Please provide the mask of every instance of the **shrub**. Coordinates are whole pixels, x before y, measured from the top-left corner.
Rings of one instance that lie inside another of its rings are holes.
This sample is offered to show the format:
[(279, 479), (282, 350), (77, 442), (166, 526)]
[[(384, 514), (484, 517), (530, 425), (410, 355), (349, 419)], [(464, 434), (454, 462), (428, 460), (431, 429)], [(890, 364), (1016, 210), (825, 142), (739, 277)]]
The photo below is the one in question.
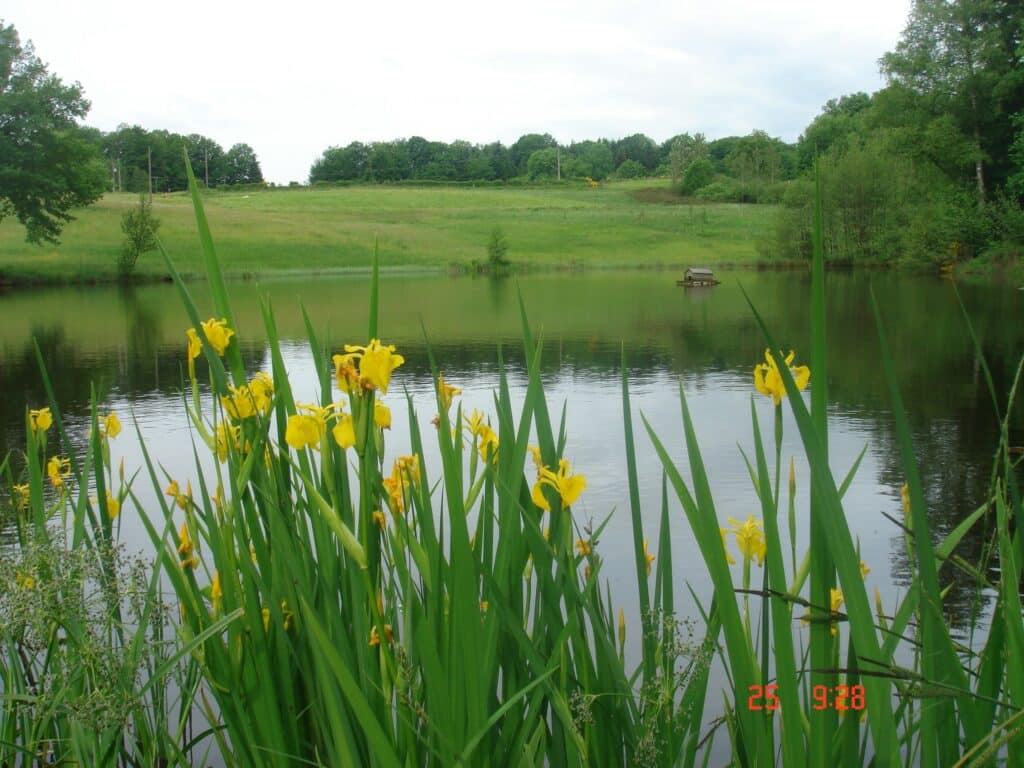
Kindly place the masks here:
[(640, 178), (646, 175), (644, 167), (638, 162), (631, 159), (627, 159), (620, 164), (616, 171), (616, 177), (622, 179), (627, 179)]
[(501, 227), (496, 225), (492, 230), (487, 247), (489, 263), (492, 269), (499, 270), (507, 267), (509, 263), (506, 257), (508, 249), (508, 245), (507, 240)]
[(710, 160), (704, 159), (699, 159), (690, 164), (686, 169), (683, 174), (681, 186), (681, 192), (685, 195), (692, 195), (702, 188), (711, 183), (714, 178), (714, 167)]
[(140, 193), (138, 206), (127, 211), (122, 217), (121, 228), (126, 237), (118, 260), (118, 272), (123, 278), (132, 275), (140, 254), (156, 249), (156, 234), (161, 222), (152, 215), (152, 204), (145, 193)]

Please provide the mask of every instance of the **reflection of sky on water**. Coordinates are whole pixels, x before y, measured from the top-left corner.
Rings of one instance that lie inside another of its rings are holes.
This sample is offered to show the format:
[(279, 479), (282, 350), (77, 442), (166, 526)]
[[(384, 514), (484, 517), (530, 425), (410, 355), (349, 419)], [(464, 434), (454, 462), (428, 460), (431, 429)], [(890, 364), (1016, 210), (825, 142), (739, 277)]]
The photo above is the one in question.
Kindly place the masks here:
[[(574, 472), (586, 475), (587, 489), (573, 509), (578, 527), (593, 523), (595, 528), (609, 518), (596, 550), (604, 560), (602, 575), (611, 581), (613, 595), (637, 622), (631, 524), (625, 466), (620, 378), (566, 365), (560, 371), (544, 373), (544, 382), (551, 419), (556, 428), (566, 403), (566, 455)], [(720, 526), (727, 526), (727, 516), (743, 521), (748, 515), (763, 516), (739, 448), (754, 460), (751, 415), (752, 377), (728, 371), (712, 371), (681, 377), (709, 476)], [(194, 446), (209, 477), (218, 468), (189, 422), (180, 396), (150, 393), (127, 400), (114, 395), (109, 406), (124, 416), (125, 430), (114, 443), (113, 463), (125, 456), (129, 472), (142, 469), (132, 488), (148, 510), (158, 509), (153, 488), (141, 461), (142, 452), (128, 415), (133, 413), (154, 465), (158, 467), (160, 491), (168, 484), (164, 470), (184, 488), (189, 479), (198, 493)], [(868, 582), (893, 597), (890, 556), (896, 532), (880, 512), (900, 516), (898, 490), (877, 484), (879, 455), (861, 418), (834, 412), (830, 416), (832, 462), (837, 479), (842, 479), (866, 444), (868, 451), (845, 497), (849, 523), (872, 572)], [(683, 440), (678, 375), (664, 369), (646, 371), (630, 389), (645, 532), (656, 555), (661, 503), (662, 468), (640, 417), (646, 418), (687, 480), (691, 477)], [(385, 472), (395, 457), (410, 451), (405, 391), (411, 398), (425, 442), (425, 464), (430, 477), (438, 477), (440, 460), (430, 421), (436, 410), (430, 376), (398, 368), (385, 401), (392, 407), (393, 425), (386, 438)], [(709, 581), (681, 506), (669, 488), (669, 500), (674, 568), (677, 581), (689, 583), (702, 600), (710, 600)], [(806, 547), (808, 473), (795, 423), (784, 409), (781, 530), (786, 537), (782, 551), (789, 553), (786, 513), (789, 456), (796, 456), (798, 561)], [(477, 370), (463, 369), (450, 373), (443, 350), (438, 355), (438, 365), (463, 392), (456, 401), (467, 415), (475, 408), (493, 415), (498, 382), (497, 363), (481, 363)], [(312, 359), (304, 343), (284, 342), (282, 353), (297, 402), (314, 402), (317, 397)], [(122, 538), (132, 547), (146, 549), (148, 535), (127, 508), (121, 518)], [(527, 384), (523, 369), (510, 364), (508, 374), (514, 413), (520, 414)], [(772, 440), (774, 409), (769, 399), (757, 396), (752, 399), (766, 441)], [(696, 615), (697, 610), (682, 599), (680, 612)], [(70, 431), (84, 433), (88, 425), (80, 418)], [(766, 444), (770, 465), (774, 466), (774, 447)], [(267, 357), (250, 371), (269, 368)], [(208, 393), (202, 398), (208, 412)]]

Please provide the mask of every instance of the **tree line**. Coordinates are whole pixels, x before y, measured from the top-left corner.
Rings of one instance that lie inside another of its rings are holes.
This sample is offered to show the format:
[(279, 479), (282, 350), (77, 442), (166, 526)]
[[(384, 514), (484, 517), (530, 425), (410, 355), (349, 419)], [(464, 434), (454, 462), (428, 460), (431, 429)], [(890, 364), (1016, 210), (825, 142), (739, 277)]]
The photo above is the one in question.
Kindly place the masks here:
[(467, 141), (440, 142), (418, 137), (370, 143), (357, 142), (327, 148), (310, 168), (310, 183), (351, 182), (389, 183), (404, 181), (484, 181), (584, 179), (634, 178), (652, 176), (671, 176), (682, 193), (696, 195), (713, 184), (707, 198), (757, 202), (770, 196), (775, 185), (795, 177), (798, 169), (796, 147), (757, 130), (748, 136), (735, 136), (709, 141), (701, 134), (681, 133), (660, 144), (640, 132), (620, 139), (598, 139), (562, 144), (549, 134), (527, 133), (508, 147), (500, 142), (473, 144)]
[(226, 150), (215, 140), (196, 133), (182, 135), (162, 130), (148, 131), (139, 126), (121, 124), (115, 131), (104, 133), (92, 128), (83, 129), (103, 157), (109, 178), (108, 188), (114, 191), (136, 192), (148, 191), (151, 176), (154, 191), (167, 192), (187, 189), (187, 181), (182, 157), (185, 150), (198, 180), (209, 187), (242, 184), (262, 183), (264, 179), (256, 153), (247, 143), (237, 143)]
[(816, 165), (823, 204), (824, 247), (828, 259), (846, 263), (903, 261), (944, 265), (966, 260), (983, 253), (1020, 256), (1024, 240), (1024, 10), (1019, 0), (915, 0), (905, 29), (895, 49), (879, 60), (887, 85), (875, 94), (855, 93), (830, 100), (802, 133), (796, 147), (801, 175), (786, 187), (775, 236), (761, 248), (768, 256), (786, 260), (809, 257)]

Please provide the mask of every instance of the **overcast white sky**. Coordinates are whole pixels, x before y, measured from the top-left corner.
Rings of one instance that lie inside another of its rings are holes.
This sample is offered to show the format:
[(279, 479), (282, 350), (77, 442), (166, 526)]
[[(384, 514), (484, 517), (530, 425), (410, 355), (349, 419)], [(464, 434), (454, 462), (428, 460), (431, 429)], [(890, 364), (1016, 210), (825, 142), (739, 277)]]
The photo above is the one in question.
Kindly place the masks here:
[(524, 132), (548, 132), (561, 142), (644, 133), (660, 142), (682, 131), (704, 132), (711, 139), (761, 130), (793, 142), (827, 99), (860, 90), (871, 92), (883, 86), (876, 60), (897, 43), (909, 10), (910, 0), (741, 0), (687, 1), (525, 0), (496, 4), (483, 0), (351, 1), (289, 0), (271, 3), (182, 0), (155, 3), (121, 0), (6, 0), (1, 14), (64, 81), (80, 81), (93, 105), (86, 123), (107, 131), (122, 123), (210, 136), (226, 148), (243, 141), (254, 147), (266, 178), (274, 182), (305, 181), (311, 164), (327, 146), (421, 135), (429, 140), (513, 143)]

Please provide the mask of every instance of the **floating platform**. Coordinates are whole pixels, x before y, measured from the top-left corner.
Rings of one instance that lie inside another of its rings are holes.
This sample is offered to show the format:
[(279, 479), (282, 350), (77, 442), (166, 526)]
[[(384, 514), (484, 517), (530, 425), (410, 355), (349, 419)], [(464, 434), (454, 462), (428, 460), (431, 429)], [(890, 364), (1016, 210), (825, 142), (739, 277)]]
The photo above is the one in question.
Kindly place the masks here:
[(715, 279), (705, 280), (687, 280), (677, 280), (675, 285), (686, 287), (705, 287), (717, 285), (721, 282)]

